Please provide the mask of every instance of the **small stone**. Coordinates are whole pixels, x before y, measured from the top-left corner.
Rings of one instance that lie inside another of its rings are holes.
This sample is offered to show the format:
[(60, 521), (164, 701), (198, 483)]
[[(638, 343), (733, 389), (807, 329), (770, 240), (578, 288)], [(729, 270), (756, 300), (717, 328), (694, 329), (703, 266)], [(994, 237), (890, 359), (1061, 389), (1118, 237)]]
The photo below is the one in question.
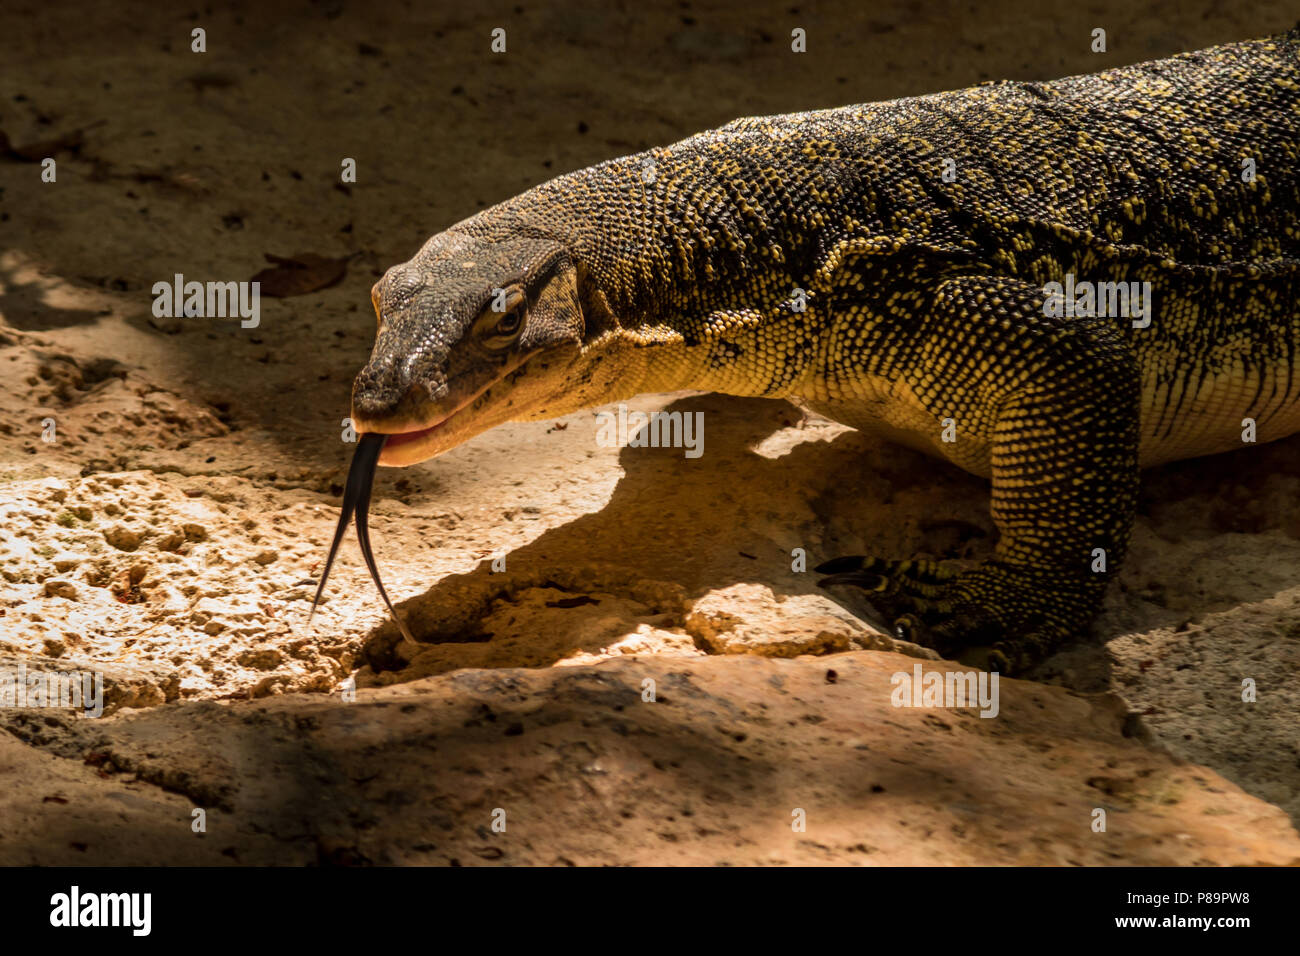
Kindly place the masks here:
[(252, 559), (258, 564), (264, 566), (268, 565), (278, 559), (278, 552), (274, 550), (263, 550)]
[(75, 585), (71, 582), (56, 579), (46, 580), (44, 587), (44, 592), (46, 596), (53, 597), (60, 597), (74, 601), (80, 599)]
[(72, 570), (80, 564), (81, 560), (80, 556), (69, 552), (64, 552), (54, 556), (52, 562), (56, 570), (60, 572), (66, 572)]
[(151, 312), (147, 317), (148, 322), (152, 327), (165, 334), (177, 334), (181, 332), (184, 326), (179, 317), (158, 317)]
[(161, 538), (157, 542), (157, 548), (162, 551), (176, 551), (186, 540), (186, 534), (179, 532), (174, 532)]
[(284, 656), (282, 652), (273, 648), (244, 651), (235, 659), (242, 666), (258, 670), (273, 670), (283, 662)]
[(116, 549), (128, 552), (134, 551), (139, 547), (141, 540), (141, 534), (122, 525), (116, 525), (103, 531), (105, 540)]

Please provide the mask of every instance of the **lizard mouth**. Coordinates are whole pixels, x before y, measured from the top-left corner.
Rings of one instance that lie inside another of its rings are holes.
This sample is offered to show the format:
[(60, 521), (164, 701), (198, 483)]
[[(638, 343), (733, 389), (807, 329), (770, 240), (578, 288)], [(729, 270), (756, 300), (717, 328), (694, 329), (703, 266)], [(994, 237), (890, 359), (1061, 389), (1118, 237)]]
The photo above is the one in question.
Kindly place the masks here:
[(487, 427), (500, 423), (489, 408), (486, 421), (483, 415), (477, 415), (474, 407), (523, 362), (520, 361), (464, 398), (449, 410), (428, 418), (423, 423), (393, 426), (380, 422), (371, 422), (353, 416), (359, 434), (385, 434), (386, 440), (378, 458), (378, 465), (393, 467), (409, 466), (432, 458), (471, 438)]
[(410, 452), (418, 452), (421, 446), (427, 446), (430, 438), (435, 437), (449, 421), (452, 416), (445, 416), (432, 425), (424, 427), (418, 427), (413, 430), (393, 433), (386, 433), (388, 437), (377, 463), (388, 466), (398, 466), (416, 463), (412, 460), (407, 460)]
[(364, 423), (359, 423), (361, 430), (367, 433), (383, 433), (388, 437), (378, 458), (378, 465), (393, 467), (407, 466), (429, 459), (459, 443), (457, 437), (471, 416), (461, 414), (491, 389), (499, 380), (494, 380), (459, 403), (449, 411), (433, 419), (431, 423), (390, 431), (383, 428), (366, 427)]

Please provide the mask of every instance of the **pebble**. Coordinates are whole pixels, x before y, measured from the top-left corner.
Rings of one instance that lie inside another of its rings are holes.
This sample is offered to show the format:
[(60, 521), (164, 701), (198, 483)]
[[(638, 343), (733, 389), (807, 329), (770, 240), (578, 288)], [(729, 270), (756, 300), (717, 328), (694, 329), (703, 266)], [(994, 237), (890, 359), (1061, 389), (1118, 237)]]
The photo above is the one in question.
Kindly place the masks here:
[(129, 552), (134, 551), (139, 547), (141, 540), (141, 534), (122, 525), (116, 525), (103, 531), (105, 540), (116, 549)]
[(75, 585), (71, 582), (54, 579), (46, 581), (44, 585), (44, 592), (46, 596), (55, 597), (60, 597), (75, 601), (79, 599), (78, 592)]

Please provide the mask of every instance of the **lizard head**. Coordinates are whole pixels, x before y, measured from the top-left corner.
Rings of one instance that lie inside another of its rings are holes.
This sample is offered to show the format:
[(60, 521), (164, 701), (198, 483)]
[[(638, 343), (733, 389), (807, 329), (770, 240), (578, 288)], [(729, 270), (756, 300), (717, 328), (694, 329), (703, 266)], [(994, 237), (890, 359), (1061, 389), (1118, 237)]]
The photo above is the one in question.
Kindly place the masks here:
[(431, 458), (498, 424), (535, 414), (566, 389), (566, 372), (581, 356), (585, 327), (575, 268), (564, 245), (546, 238), (524, 237), (489, 241), (451, 230), (433, 237), (412, 261), (390, 268), (371, 291), (379, 327), (371, 358), (354, 381), (351, 416), (358, 432), (388, 434), (378, 463), (388, 465), (408, 465)]
[(368, 511), (377, 464), (407, 465), (431, 458), (502, 422), (549, 412), (572, 389), (574, 364), (581, 361), (586, 325), (578, 292), (577, 272), (563, 244), (546, 238), (522, 237), (490, 242), (452, 229), (432, 238), (412, 261), (391, 268), (371, 290), (379, 328), (370, 360), (354, 381), (351, 419), (360, 436), (345, 486), (341, 513), (312, 605), (313, 612), (320, 601), (344, 534), (354, 516), (361, 552), (380, 595), (408, 640), (414, 640), (382, 585), (369, 536)]

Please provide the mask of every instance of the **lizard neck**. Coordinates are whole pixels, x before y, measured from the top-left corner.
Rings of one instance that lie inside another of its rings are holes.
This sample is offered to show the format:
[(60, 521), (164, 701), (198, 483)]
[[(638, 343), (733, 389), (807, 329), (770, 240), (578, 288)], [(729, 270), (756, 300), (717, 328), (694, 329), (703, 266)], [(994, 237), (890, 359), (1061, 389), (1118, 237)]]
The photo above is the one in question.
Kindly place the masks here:
[(553, 179), (454, 227), (488, 240), (529, 234), (563, 243), (575, 261), (588, 329), (588, 357), (625, 370), (605, 402), (639, 393), (694, 389), (740, 394), (772, 394), (770, 384), (757, 376), (740, 375), (728, 363), (744, 356), (758, 326), (787, 311), (812, 260), (805, 233), (777, 212), (783, 203), (745, 194), (754, 188), (726, 150), (706, 149), (690, 141), (625, 157)]

